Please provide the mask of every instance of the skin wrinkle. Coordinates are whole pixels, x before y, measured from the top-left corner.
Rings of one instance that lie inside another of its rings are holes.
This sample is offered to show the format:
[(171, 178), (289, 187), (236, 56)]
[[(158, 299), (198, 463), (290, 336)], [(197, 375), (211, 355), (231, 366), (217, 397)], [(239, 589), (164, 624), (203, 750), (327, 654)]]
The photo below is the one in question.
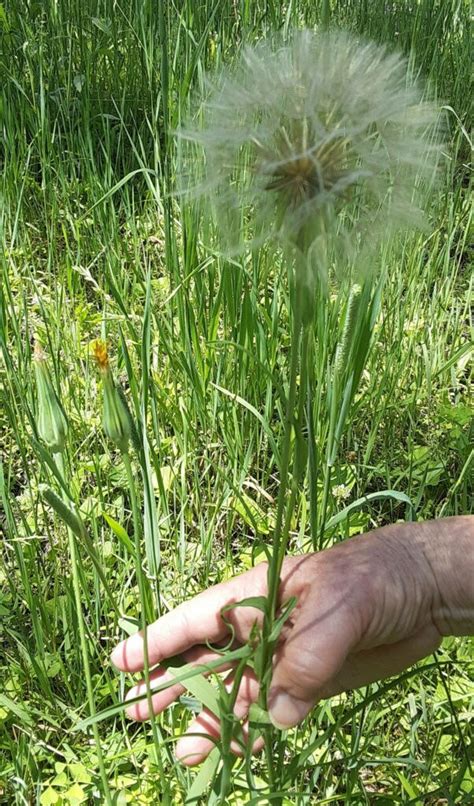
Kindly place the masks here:
[(431, 593), (430, 601), (426, 604), (426, 612), (430, 614), (430, 619), (437, 631), (441, 639), (443, 635), (437, 623), (436, 614), (439, 609), (442, 597), (441, 590), (438, 578), (434, 571), (430, 558), (430, 553), (424, 550), (425, 541), (423, 532), (423, 528), (419, 529), (418, 545), (422, 550), (422, 554), (424, 561), (425, 571), (429, 576), (429, 580), (428, 589)]
[[(397, 538), (391, 525), (378, 530), (377, 537), (384, 547), (383, 555), (386, 563), (387, 554), (389, 561), (386, 566), (381, 585), (376, 597), (379, 605), (376, 609), (377, 626), (373, 626), (373, 636), (376, 640), (389, 632), (394, 636), (390, 643), (395, 643), (397, 634), (405, 634), (416, 631), (424, 624), (429, 623), (433, 597), (431, 580), (427, 580), (426, 571), (417, 553), (411, 550), (410, 544)], [(407, 611), (407, 601), (411, 605)], [(391, 617), (389, 622), (387, 617), (390, 612)]]
[[(432, 539), (428, 540), (424, 532), (420, 535), (419, 544), (427, 565), (430, 569), (437, 596), (432, 608), (432, 618), (442, 636), (470, 634), (474, 628), (474, 577), (472, 571), (474, 560), (474, 516), (467, 515), (440, 521), (435, 547)], [(459, 557), (463, 557), (463, 562), (459, 563)]]
[(431, 618), (438, 631), (440, 636), (447, 635), (443, 631), (438, 622), (438, 615), (441, 609), (442, 595), (440, 585), (429, 555), (424, 549), (424, 540), (421, 538), (419, 544), (423, 552), (425, 559), (427, 568), (430, 574), (432, 586), (432, 589), (437, 592), (433, 599), (430, 610), (431, 614)]

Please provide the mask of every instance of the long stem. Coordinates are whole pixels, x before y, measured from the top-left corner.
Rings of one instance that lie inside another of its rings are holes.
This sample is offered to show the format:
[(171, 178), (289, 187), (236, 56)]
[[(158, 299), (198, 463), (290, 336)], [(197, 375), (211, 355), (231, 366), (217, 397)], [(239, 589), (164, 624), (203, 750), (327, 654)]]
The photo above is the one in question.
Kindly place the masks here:
[(278, 594), (280, 579), (280, 574), (286, 547), (282, 526), (283, 526), (287, 491), (289, 484), (289, 475), (291, 455), (291, 440), (296, 399), (297, 383), (297, 376), (299, 361), (299, 348), (302, 323), (301, 307), (297, 298), (294, 308), (293, 328), (290, 352), (290, 367), (289, 384), (280, 474), (280, 484), (278, 493), (276, 521), (272, 544), (272, 555), (268, 571), (268, 607), (267, 636), (271, 630), (273, 624), (278, 602)]
[(321, 507), (321, 519), (319, 529), (319, 541), (318, 550), (322, 550), (324, 547), (324, 534), (326, 526), (328, 504), (329, 498), (329, 493), (332, 471), (331, 465), (327, 464), (326, 467), (326, 471), (324, 480), (323, 493)]
[(247, 659), (242, 659), (238, 665), (234, 673), (234, 678), (231, 692), (227, 695), (224, 691), (222, 694), (223, 709), (221, 715), (221, 741), (223, 765), (220, 778), (220, 801), (223, 805), (227, 802), (229, 789), (231, 784), (231, 775), (232, 769), (235, 763), (235, 757), (231, 750), (231, 743), (237, 728), (234, 713), (234, 709), (241, 682), (247, 663)]
[[(287, 493), (290, 481), (291, 443), (297, 388), (297, 377), (299, 361), (299, 349), (302, 324), (302, 316), (299, 284), (296, 284), (293, 311), (293, 324), (290, 351), (290, 363), (289, 384), (280, 470), (280, 484), (278, 492), (276, 521), (272, 544), (272, 555), (269, 563), (267, 579), (268, 590), (267, 599), (267, 607), (264, 619), (259, 669), (260, 685), (260, 702), (263, 709), (267, 708), (267, 698), (271, 667), (272, 646), (269, 640), (275, 620), (278, 604), (278, 596), (281, 570), (287, 543), (288, 519), (285, 515), (286, 507), (294, 508), (294, 493), (287, 503)], [(276, 773), (272, 749), (274, 734), (274, 729), (270, 726), (264, 729), (265, 749), (270, 788), (275, 792), (276, 786)]]
[(318, 470), (318, 451), (316, 443), (316, 437), (314, 425), (313, 403), (314, 391), (314, 368), (313, 363), (314, 359), (313, 340), (311, 336), (308, 339), (307, 351), (303, 358), (306, 362), (307, 368), (306, 417), (308, 432), (308, 476), (310, 508), (310, 529), (313, 551), (317, 550), (317, 529), (318, 507), (318, 492), (317, 488)]
[(129, 453), (122, 453), (122, 457), (126, 471), (128, 487), (130, 494), (134, 531), (135, 565), (141, 605), (140, 619), (143, 638), (144, 674), (146, 689), (148, 710), (150, 717), (157, 764), (159, 769), (160, 775), (165, 776), (161, 758), (160, 745), (162, 744), (153, 710), (152, 695), (150, 684), (150, 672), (147, 629), (147, 625), (153, 621), (153, 610), (149, 595), (149, 587), (143, 571), (141, 547), (141, 514), (137, 499), (133, 474)]
[[(82, 606), (76, 547), (76, 539), (69, 526), (67, 530), (69, 553), (70, 553), (73, 589), (77, 616), (82, 659), (85, 677), (88, 702), (90, 716), (94, 716), (96, 712), (94, 695), (85, 627)], [(96, 749), (100, 776), (102, 782), (106, 804), (112, 804), (112, 799), (109, 787), (100, 740), (99, 728), (95, 723), (92, 727)], [(64, 462), (62, 453), (54, 454), (60, 474), (64, 478)], [(65, 498), (64, 491), (62, 497)]]

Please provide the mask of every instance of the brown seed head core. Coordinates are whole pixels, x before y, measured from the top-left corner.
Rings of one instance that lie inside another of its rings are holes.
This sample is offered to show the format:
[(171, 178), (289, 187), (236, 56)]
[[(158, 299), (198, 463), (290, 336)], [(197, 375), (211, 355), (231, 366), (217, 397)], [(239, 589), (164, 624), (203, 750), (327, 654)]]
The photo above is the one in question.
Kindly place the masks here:
[(340, 180), (349, 175), (350, 169), (348, 157), (349, 147), (347, 138), (343, 136), (326, 139), (313, 137), (309, 126), (294, 125), (290, 135), (287, 127), (282, 127), (275, 139), (273, 152), (266, 150), (259, 162), (258, 170), (271, 178), (264, 186), (265, 190), (274, 191), (282, 195), (282, 200), (290, 207), (294, 209), (308, 201), (335, 190)]

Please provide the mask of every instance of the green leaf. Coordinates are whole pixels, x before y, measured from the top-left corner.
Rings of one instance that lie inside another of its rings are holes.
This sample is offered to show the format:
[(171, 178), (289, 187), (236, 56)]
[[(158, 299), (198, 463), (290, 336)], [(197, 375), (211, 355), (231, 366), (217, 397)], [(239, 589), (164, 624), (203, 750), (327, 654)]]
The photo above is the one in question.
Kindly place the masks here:
[(237, 496), (233, 497), (230, 502), (231, 508), (241, 516), (245, 523), (257, 533), (266, 535), (270, 533), (270, 527), (267, 516), (263, 509), (248, 495), (242, 492)]
[(92, 781), (91, 775), (84, 765), (78, 762), (72, 762), (68, 765), (68, 769), (74, 781), (81, 783), (88, 784)]
[(41, 795), (39, 800), (40, 806), (54, 806), (59, 801), (60, 795), (53, 787), (49, 786)]
[(281, 613), (274, 623), (272, 630), (269, 636), (269, 642), (273, 642), (277, 640), (283, 626), (285, 622), (289, 617), (297, 603), (297, 597), (291, 597), (285, 604)]
[(402, 785), (403, 789), (410, 798), (416, 798), (420, 794), (419, 790), (415, 786), (413, 782), (408, 780), (402, 772), (397, 770), (396, 773)]
[(74, 783), (64, 794), (67, 803), (71, 806), (78, 806), (86, 800), (87, 796), (84, 790), (78, 783)]
[(204, 793), (216, 773), (220, 758), (220, 752), (217, 746), (211, 752), (202, 766), (199, 772), (196, 776), (188, 792), (185, 802), (185, 804), (199, 804)]
[(0, 2), (0, 29), (2, 29), (6, 34), (10, 29), (9, 23), (7, 15), (5, 11), (4, 4)]
[[(186, 682), (186, 689), (200, 702), (213, 713), (218, 715), (219, 711), (218, 695), (216, 691), (210, 683), (201, 674), (190, 678)], [(175, 671), (172, 667), (168, 666), (168, 672), (177, 678), (179, 673), (184, 667)]]
[(404, 493), (394, 490), (384, 490), (379, 492), (370, 493), (356, 500), (332, 517), (327, 523), (325, 529), (327, 531), (333, 528), (349, 516), (351, 512), (360, 508), (369, 502), (374, 500), (390, 498), (406, 504), (410, 509), (410, 515), (413, 511), (414, 507), (410, 498)]
[(254, 727), (258, 727), (267, 726), (272, 724), (268, 714), (268, 711), (264, 709), (257, 703), (253, 703), (250, 707), (249, 712), (249, 720), (250, 724)]
[(125, 548), (129, 554), (134, 555), (134, 547), (132, 542), (124, 528), (113, 518), (105, 512), (102, 512), (102, 515), (110, 527), (121, 543)]
[(56, 512), (61, 519), (71, 530), (78, 538), (83, 539), (86, 532), (84, 525), (75, 511), (70, 507), (50, 488), (45, 485), (41, 484), (39, 488), (41, 496)]
[(140, 623), (138, 619), (133, 618), (129, 617), (121, 617), (118, 621), (118, 625), (120, 629), (124, 631), (129, 637), (139, 631), (140, 627)]
[(222, 615), (230, 611), (240, 607), (250, 607), (258, 609), (265, 613), (267, 604), (267, 597), (263, 596), (251, 596), (224, 606), (221, 610)]
[[(179, 657), (160, 662), (161, 667), (171, 670), (174, 676), (173, 668), (182, 663), (181, 667), (176, 669), (176, 675), (174, 680), (165, 682), (153, 687), (153, 695), (166, 689), (178, 682), (196, 696), (196, 687), (189, 682), (193, 677), (209, 673), (237, 660), (250, 657), (253, 653), (252, 648), (246, 645), (223, 655), (219, 658), (206, 664), (193, 665), (184, 663)], [(94, 715), (79, 721), (73, 728), (73, 732), (83, 731), (93, 725), (120, 714), (127, 707), (146, 698), (146, 693), (116, 704)], [(210, 687), (213, 692), (212, 700), (204, 691), (204, 687), (199, 686), (200, 692), (205, 699), (200, 700), (213, 710), (217, 701), (214, 690)]]
[(35, 723), (31, 715), (27, 709), (4, 694), (0, 693), (0, 706), (12, 713), (26, 725), (31, 726)]

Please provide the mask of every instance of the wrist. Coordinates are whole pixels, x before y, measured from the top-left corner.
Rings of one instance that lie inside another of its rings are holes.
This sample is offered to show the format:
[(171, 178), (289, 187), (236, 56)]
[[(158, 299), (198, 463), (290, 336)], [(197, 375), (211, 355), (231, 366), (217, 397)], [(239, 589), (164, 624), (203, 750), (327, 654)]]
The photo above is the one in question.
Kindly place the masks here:
[(432, 574), (434, 591), (432, 615), (433, 621), (442, 636), (457, 636), (474, 634), (474, 516), (455, 516), (447, 518), (416, 524), (416, 541), (426, 564)]

